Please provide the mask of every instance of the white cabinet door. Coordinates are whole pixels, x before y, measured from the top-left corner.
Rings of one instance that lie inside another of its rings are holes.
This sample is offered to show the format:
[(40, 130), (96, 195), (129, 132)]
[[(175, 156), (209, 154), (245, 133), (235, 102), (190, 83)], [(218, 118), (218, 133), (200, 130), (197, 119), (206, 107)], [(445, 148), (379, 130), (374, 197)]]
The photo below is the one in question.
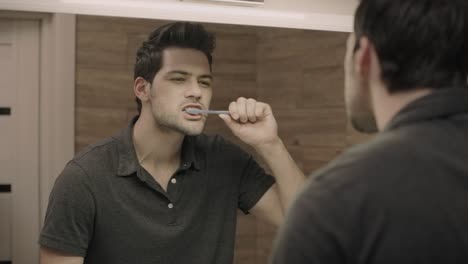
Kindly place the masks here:
[(38, 263), (38, 247), (37, 243), (39, 230), (39, 99), (40, 33), (40, 20), (0, 19), (0, 261), (11, 261), (16, 264)]

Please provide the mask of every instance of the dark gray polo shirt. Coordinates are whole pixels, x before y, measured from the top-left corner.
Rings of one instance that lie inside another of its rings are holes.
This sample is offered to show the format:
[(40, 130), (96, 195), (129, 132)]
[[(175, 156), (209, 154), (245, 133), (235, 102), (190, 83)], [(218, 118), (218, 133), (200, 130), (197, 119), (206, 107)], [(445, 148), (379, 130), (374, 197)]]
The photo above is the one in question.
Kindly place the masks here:
[(273, 264), (316, 264), (320, 263), (335, 264), (437, 264), (468, 263), (468, 87), (436, 91), (411, 103), (397, 114), (383, 132), (368, 143), (352, 148), (310, 179), (289, 213), (276, 244), (273, 256)]
[(94, 264), (103, 264), (214, 263), (218, 264), (232, 263), (234, 246), (237, 214), (238, 208), (247, 213), (273, 184), (275, 180), (261, 169), (251, 156), (219, 137), (199, 136), (186, 136), (182, 148), (182, 164), (170, 180), (166, 193), (160, 186), (137, 161), (132, 139), (134, 119), (127, 129), (118, 135), (91, 146), (82, 151), (71, 160), (57, 179), (51, 193), (44, 226), (39, 241), (41, 245), (71, 254), (85, 257), (85, 263)]

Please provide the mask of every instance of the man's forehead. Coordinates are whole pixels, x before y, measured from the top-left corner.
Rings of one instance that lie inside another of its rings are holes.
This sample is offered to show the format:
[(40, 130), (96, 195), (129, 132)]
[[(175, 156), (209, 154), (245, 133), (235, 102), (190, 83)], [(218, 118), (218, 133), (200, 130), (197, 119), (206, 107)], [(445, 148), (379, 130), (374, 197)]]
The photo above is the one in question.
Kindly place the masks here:
[(205, 54), (201, 51), (194, 49), (190, 48), (172, 47), (168, 47), (170, 48), (165, 48), (162, 53), (163, 57), (163, 59), (180, 62), (195, 61), (202, 61), (208, 63), (208, 59)]
[(178, 75), (176, 74), (181, 75), (190, 76), (195, 75), (198, 77), (213, 79), (213, 77), (211, 73), (207, 72), (192, 72), (181, 69), (177, 69), (173, 70), (169, 70), (164, 74), (169, 75), (173, 75), (171, 74)]
[(162, 69), (167, 72), (174, 71), (183, 71), (191, 73), (195, 73), (199, 74), (202, 72), (206, 74), (210, 74), (210, 68), (209, 64), (208, 59), (204, 53), (200, 51), (194, 49), (180, 48), (168, 48), (163, 51), (162, 64)]

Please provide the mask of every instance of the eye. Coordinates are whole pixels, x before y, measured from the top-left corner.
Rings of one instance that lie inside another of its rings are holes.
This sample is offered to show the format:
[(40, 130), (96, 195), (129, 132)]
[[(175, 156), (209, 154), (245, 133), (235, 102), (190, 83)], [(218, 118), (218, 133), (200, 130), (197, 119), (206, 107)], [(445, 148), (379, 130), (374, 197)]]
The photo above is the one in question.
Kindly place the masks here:
[(199, 84), (203, 87), (208, 87), (206, 88), (211, 87), (211, 82), (209, 81), (205, 81), (201, 80), (200, 82), (199, 80)]
[(170, 81), (177, 83), (181, 83), (185, 82), (186, 78), (180, 77), (174, 77), (169, 79), (172, 80)]

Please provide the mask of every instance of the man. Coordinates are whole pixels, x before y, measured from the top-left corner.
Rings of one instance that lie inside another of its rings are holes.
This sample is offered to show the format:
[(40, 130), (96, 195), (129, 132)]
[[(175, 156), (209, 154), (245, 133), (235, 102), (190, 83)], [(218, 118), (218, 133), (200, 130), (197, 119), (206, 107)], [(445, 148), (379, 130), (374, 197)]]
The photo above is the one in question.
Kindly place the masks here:
[(250, 156), (220, 137), (209, 137), (201, 134), (207, 117), (199, 114), (189, 114), (186, 110), (190, 108), (209, 110), (212, 93), (211, 54), (214, 48), (214, 36), (198, 24), (176, 22), (164, 26), (154, 31), (138, 50), (134, 78), (134, 91), (138, 105), (139, 114), (122, 133), (91, 146), (74, 157), (57, 179), (51, 194), (44, 226), (40, 238), (42, 264), (64, 263), (123, 263), (153, 264), (160, 263), (232, 263), (237, 212), (238, 208), (277, 225), (281, 223), (285, 209), (304, 177), (291, 158), (277, 133), (277, 125), (270, 106), (252, 99), (240, 98), (229, 105), (229, 113), (220, 116), (235, 135), (254, 148), (270, 167), (276, 178), (265, 173)]
[(329, 264), (348, 263), (413, 263), (468, 263), (468, 89), (466, 84), (468, 65), (468, 1), (462, 0), (361, 0), (355, 15), (355, 33), (349, 37), (345, 62), (345, 95), (348, 114), (355, 128), (364, 132), (381, 131), (369, 142), (349, 150), (311, 177), (289, 211), (274, 247), (272, 263), (325, 263)]

